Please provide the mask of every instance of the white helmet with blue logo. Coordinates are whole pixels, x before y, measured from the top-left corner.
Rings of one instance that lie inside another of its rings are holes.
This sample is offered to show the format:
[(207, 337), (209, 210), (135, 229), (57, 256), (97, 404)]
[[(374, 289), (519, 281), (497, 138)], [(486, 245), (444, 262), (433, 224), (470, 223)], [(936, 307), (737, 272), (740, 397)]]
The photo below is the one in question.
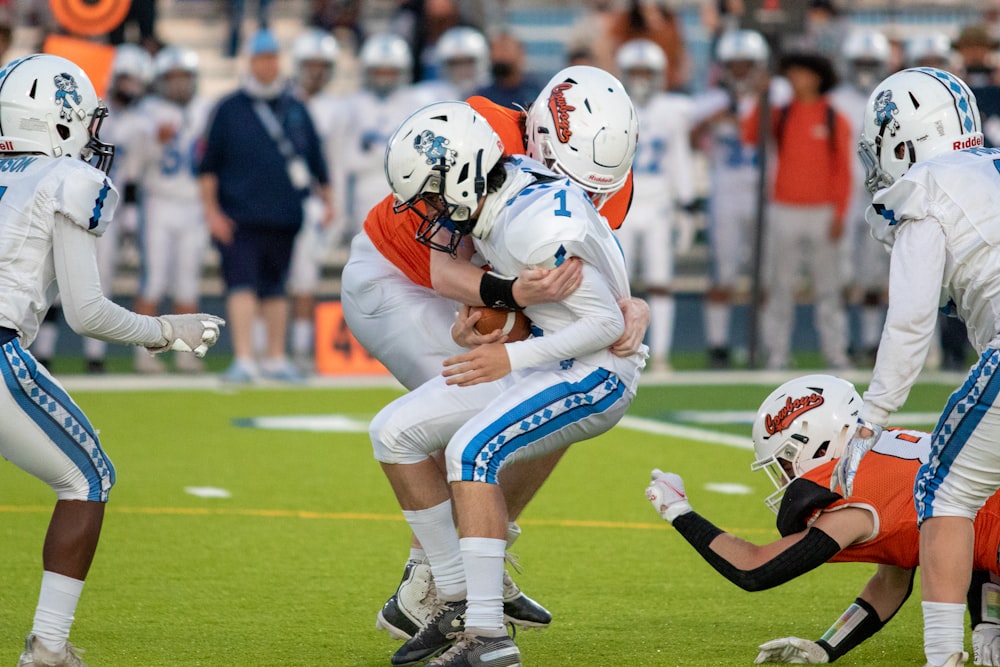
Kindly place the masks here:
[(33, 54), (10, 62), (0, 70), (0, 153), (38, 153), (54, 157), (68, 156), (82, 159), (107, 172), (114, 157), (114, 146), (98, 140), (99, 129), (108, 111), (83, 68), (64, 58), (48, 54)]
[[(419, 109), (404, 120), (389, 140), (385, 158), (385, 173), (397, 202), (396, 211), (412, 210), (424, 220), (418, 231), (418, 240), (434, 249), (454, 252), (462, 236), (473, 232), (475, 221), (472, 216), (487, 193), (487, 175), (503, 156), (503, 146), (499, 137), (485, 119), (464, 102), (439, 102)], [(441, 229), (451, 235), (443, 241), (433, 239)]]
[(668, 64), (666, 55), (659, 45), (649, 39), (633, 39), (622, 45), (616, 53), (616, 63), (621, 80), (633, 102), (641, 105), (646, 103), (654, 94), (662, 91), (664, 87), (664, 77)]
[(928, 67), (906, 69), (889, 76), (872, 93), (867, 103), (859, 147), (859, 154), (866, 170), (866, 186), (871, 193), (889, 186), (904, 175), (914, 163), (945, 153), (984, 145), (980, 115), (975, 97), (965, 82), (950, 72)]

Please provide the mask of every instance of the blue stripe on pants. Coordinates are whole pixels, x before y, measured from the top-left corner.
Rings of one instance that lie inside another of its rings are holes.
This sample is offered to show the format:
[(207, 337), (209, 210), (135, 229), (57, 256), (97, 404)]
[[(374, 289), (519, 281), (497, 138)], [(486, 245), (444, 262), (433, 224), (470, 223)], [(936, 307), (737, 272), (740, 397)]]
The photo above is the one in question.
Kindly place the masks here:
[(21, 347), (17, 338), (2, 346), (3, 356), (0, 367), (6, 387), (22, 410), (29, 416), (73, 463), (85, 477), (89, 488), (87, 501), (107, 502), (109, 491), (115, 480), (115, 469), (101, 447), (91, 424), (64, 390), (37, 370), (36, 363), (32, 356)]
[(1000, 363), (1000, 350), (989, 349), (982, 354), (979, 361), (961, 387), (952, 394), (932, 435), (931, 455), (928, 463), (921, 466), (916, 478), (914, 496), (919, 523), (933, 515), (933, 505), (938, 489), (948, 474), (955, 460), (980, 423), (983, 417), (995, 402), (1000, 394), (1000, 374), (996, 371)]
[(608, 410), (624, 395), (625, 387), (616, 375), (604, 369), (598, 369), (576, 383), (559, 383), (523, 401), (486, 427), (465, 446), (462, 455), (462, 480), (495, 483), (504, 460), (513, 453), (542, 439), (571, 424)]

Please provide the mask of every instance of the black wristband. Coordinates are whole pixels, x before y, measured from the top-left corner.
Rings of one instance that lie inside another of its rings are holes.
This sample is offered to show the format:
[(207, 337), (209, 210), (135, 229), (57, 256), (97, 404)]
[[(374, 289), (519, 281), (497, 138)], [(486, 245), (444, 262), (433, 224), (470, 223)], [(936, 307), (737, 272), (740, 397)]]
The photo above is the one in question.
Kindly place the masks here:
[(509, 278), (498, 274), (492, 271), (484, 271), (480, 282), (479, 291), (481, 299), (486, 306), (502, 310), (522, 310), (515, 300), (513, 294), (513, 285), (517, 277)]
[(816, 643), (827, 652), (831, 663), (858, 645), (881, 629), (885, 624), (879, 617), (875, 609), (867, 602), (859, 597), (841, 616), (835, 624)]
[(124, 185), (123, 202), (127, 204), (133, 204), (138, 202), (138, 188), (136, 184), (132, 182), (129, 182)]

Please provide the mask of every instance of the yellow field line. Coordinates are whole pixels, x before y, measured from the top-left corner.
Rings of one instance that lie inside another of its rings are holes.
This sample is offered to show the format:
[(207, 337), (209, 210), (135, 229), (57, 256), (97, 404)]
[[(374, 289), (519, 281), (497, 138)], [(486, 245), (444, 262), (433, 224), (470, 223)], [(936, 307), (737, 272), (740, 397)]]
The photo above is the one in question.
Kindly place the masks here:
[[(405, 520), (398, 514), (388, 514), (345, 512), (323, 512), (299, 510), (185, 507), (134, 507), (109, 505), (108, 513), (147, 515), (200, 516), (233, 516), (310, 519), (345, 521), (378, 521), (401, 522)], [(518, 520), (519, 525), (528, 526), (619, 529), (634, 530), (672, 530), (671, 526), (665, 522), (623, 522), (594, 520), (522, 518)], [(0, 513), (17, 514), (51, 513), (53, 506), (31, 505), (0, 505)], [(753, 529), (741, 528), (728, 531), (743, 534), (774, 534), (773, 529)]]

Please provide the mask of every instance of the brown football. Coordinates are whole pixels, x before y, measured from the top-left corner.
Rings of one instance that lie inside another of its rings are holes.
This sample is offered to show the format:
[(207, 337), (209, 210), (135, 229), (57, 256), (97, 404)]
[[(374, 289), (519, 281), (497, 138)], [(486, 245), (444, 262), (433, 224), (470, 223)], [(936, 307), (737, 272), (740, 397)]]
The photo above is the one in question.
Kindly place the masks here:
[(531, 332), (529, 318), (519, 311), (507, 311), (486, 307), (472, 306), (472, 312), (480, 311), (481, 315), (475, 326), (476, 331), (481, 334), (488, 334), (500, 328), (507, 336), (507, 343), (527, 339)]

